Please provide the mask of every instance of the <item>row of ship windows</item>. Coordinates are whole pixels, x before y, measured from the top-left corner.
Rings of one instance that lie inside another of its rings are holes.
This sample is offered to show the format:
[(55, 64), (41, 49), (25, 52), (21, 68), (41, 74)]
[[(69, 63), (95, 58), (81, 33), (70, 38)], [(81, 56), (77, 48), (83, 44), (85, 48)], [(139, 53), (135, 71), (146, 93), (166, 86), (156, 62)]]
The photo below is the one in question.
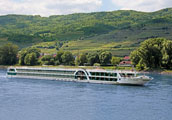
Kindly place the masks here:
[(117, 73), (112, 73), (100, 72), (91, 72), (91, 75), (100, 76), (111, 76), (116, 77), (117, 75)]
[[(49, 74), (43, 74), (37, 75), (39, 74), (24, 73), (17, 73), (18, 75), (29, 76), (36, 76), (40, 77), (38, 76), (43, 77), (51, 77), (64, 78), (74, 78), (74, 76), (67, 75), (69, 76), (65, 75), (61, 75)], [(117, 78), (111, 78), (97, 77), (89, 77), (90, 80), (96, 80), (109, 81), (117, 81)], [(80, 80), (87, 80), (86, 76), (82, 76), (84, 77), (79, 77)], [(75, 79), (78, 79), (78, 77), (75, 77)]]
[[(117, 78), (112, 78), (98, 77), (89, 77), (90, 80), (96, 80), (109, 81), (117, 81)], [(81, 80), (87, 80), (86, 76), (77, 76), (74, 78)]]
[(49, 74), (39, 74), (38, 76), (38, 74), (24, 73), (17, 73), (18, 75), (31, 76), (45, 77), (55, 77), (59, 78), (57, 77), (62, 78), (62, 77), (65, 78), (74, 78), (74, 76), (67, 75), (63, 76), (65, 75), (61, 75)]
[[(19, 69), (16, 71), (21, 72), (36, 72), (49, 73), (55, 73), (68, 74), (74, 74), (75, 71), (63, 71), (57, 70), (59, 71), (55, 70), (37, 70), (29, 69), (31, 70), (27, 69), (28, 70), (23, 69)], [(110, 76), (117, 77), (117, 73), (113, 73), (99, 72), (90, 72), (91, 75), (96, 76)]]
[(34, 70), (30, 69), (32, 70), (26, 69), (28, 70), (23, 69), (19, 69), (16, 71), (21, 72), (36, 72), (49, 73), (59, 73), (64, 74), (62, 73), (67, 74), (74, 74), (75, 71), (64, 71), (50, 70)]
[(96, 77), (90, 77), (90, 80), (96, 80), (109, 81), (117, 81), (117, 78), (108, 78)]
[(14, 72), (10, 72), (6, 74), (10, 75), (16, 75), (16, 73)]

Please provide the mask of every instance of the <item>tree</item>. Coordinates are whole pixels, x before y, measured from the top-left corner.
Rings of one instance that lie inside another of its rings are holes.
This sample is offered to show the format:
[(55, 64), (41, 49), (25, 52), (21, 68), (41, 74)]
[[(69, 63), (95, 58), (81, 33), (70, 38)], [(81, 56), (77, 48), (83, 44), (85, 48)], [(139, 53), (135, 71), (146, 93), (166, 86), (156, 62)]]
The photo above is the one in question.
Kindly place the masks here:
[(116, 57), (113, 56), (111, 60), (111, 64), (114, 65), (118, 65), (120, 63), (121, 59), (122, 58)]
[(54, 60), (53, 56), (49, 55), (46, 55), (42, 57), (41, 60), (42, 64), (45, 65), (54, 65)]
[(87, 56), (88, 62), (91, 66), (95, 64), (93, 63), (100, 63), (99, 56), (97, 53), (89, 53)]
[(75, 59), (75, 65), (78, 66), (81, 64), (81, 61), (79, 56), (78, 55)]
[(80, 55), (80, 61), (81, 61), (80, 65), (84, 65), (84, 63), (87, 63), (87, 53), (84, 53)]
[(74, 58), (71, 52), (67, 51), (65, 52), (63, 52), (65, 53), (61, 56), (63, 64), (68, 65), (73, 65), (74, 63)]
[(17, 63), (17, 59), (18, 47), (17, 45), (13, 45), (12, 43), (8, 43), (4, 45), (5, 46), (0, 47), (0, 64), (5, 65), (13, 65)]
[(133, 65), (137, 65), (139, 62), (140, 61), (139, 52), (138, 50), (135, 50), (131, 52), (130, 56), (130, 60), (131, 60)]
[(168, 69), (171, 67), (172, 67), (172, 41), (167, 41), (163, 43), (163, 47), (162, 52), (163, 56), (162, 61), (162, 66)]
[(112, 54), (110, 52), (106, 51), (104, 52), (102, 52), (99, 57), (100, 61), (100, 62), (102, 65), (106, 65), (111, 63), (111, 61), (110, 61), (112, 57)]
[[(27, 49), (22, 49), (20, 53), (19, 62), (20, 65), (37, 65), (39, 63), (38, 60), (38, 59), (40, 55), (40, 50), (36, 48), (25, 48)], [(34, 60), (36, 61), (33, 61)]]
[(25, 64), (24, 60), (26, 55), (27, 55), (27, 49), (23, 49), (20, 51), (19, 64), (21, 65), (25, 65)]
[(58, 51), (55, 58), (54, 58), (56, 66), (57, 65), (62, 64), (62, 56), (64, 53), (64, 51)]
[(38, 59), (37, 61), (38, 57), (37, 59), (36, 53), (32, 52), (32, 53), (27, 54), (25, 57), (24, 61), (25, 65), (30, 65), (28, 66), (37, 65)]
[(81, 55), (76, 57), (75, 61), (75, 65), (84, 65), (84, 63), (87, 63), (87, 53), (82, 53)]
[(163, 67), (168, 68), (172, 67), (172, 60), (171, 62), (172, 56), (172, 43), (171, 41), (164, 38), (154, 38), (146, 40), (142, 43), (141, 42), (141, 46), (130, 54), (130, 57), (132, 62), (137, 68), (141, 70), (142, 69), (147, 69), (158, 68)]
[(149, 70), (149, 68), (154, 68), (161, 67), (162, 56), (161, 52), (162, 46), (163, 48), (162, 44), (165, 39), (161, 38), (152, 38), (154, 39), (149, 39), (145, 41), (140, 45), (142, 46), (138, 49), (139, 53), (139, 55), (143, 60), (143, 62)]

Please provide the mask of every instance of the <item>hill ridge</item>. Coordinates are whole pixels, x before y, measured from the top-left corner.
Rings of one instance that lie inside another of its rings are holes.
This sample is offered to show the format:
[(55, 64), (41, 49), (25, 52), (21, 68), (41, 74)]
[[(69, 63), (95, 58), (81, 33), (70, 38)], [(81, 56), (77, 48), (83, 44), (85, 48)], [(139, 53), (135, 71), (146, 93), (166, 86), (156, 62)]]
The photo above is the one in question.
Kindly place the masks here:
[[(67, 47), (63, 46), (62, 48), (65, 50), (70, 50), (81, 46), (76, 41), (82, 42), (86, 41), (87, 45), (91, 44), (95, 44), (95, 47), (103, 47), (102, 43), (107, 45), (111, 43), (113, 44), (108, 48), (124, 48), (128, 46), (132, 51), (135, 47), (139, 46), (140, 42), (144, 41), (145, 39), (157, 37), (164, 37), (168, 39), (172, 38), (172, 8), (166, 8), (161, 10), (153, 12), (145, 12), (130, 10), (121, 10), (109, 12), (103, 12), (81, 13), (77, 13), (66, 15), (55, 15), (47, 17), (42, 17), (39, 15), (10, 15), (0, 16), (0, 44), (2, 45), (8, 42), (11, 42), (15, 44), (19, 45), (20, 48), (31, 46), (35, 44), (38, 44), (42, 42), (51, 42), (55, 41), (59, 42), (62, 41)], [(94, 49), (88, 46), (84, 50)], [(74, 47), (74, 43), (79, 45)], [(128, 45), (124, 44), (128, 41)]]

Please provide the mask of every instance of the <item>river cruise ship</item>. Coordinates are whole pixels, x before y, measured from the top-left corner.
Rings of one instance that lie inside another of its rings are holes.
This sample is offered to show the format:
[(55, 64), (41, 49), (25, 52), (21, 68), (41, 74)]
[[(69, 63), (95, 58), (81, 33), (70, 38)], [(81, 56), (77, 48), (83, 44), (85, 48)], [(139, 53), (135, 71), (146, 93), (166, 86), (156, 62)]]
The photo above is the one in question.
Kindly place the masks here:
[(151, 77), (143, 75), (138, 75), (138, 73), (134, 71), (113, 70), (95, 69), (78, 69), (65, 68), (38, 67), (9, 67), (7, 71), (7, 77), (10, 78), (16, 77), (17, 78), (26, 78), (39, 79), (56, 80), (69, 81), (82, 82), (97, 83), (114, 84), (118, 84), (137, 85), (143, 85), (152, 79)]

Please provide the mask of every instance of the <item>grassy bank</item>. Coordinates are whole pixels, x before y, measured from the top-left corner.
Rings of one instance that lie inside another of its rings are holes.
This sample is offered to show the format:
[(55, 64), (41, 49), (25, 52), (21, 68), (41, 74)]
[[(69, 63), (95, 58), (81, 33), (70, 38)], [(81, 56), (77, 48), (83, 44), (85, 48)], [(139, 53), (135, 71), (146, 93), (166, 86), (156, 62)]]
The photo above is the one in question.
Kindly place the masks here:
[(167, 74), (172, 75), (172, 70), (163, 70), (163, 71), (159, 73), (161, 74)]
[(9, 66), (0, 65), (0, 69), (7, 69)]

